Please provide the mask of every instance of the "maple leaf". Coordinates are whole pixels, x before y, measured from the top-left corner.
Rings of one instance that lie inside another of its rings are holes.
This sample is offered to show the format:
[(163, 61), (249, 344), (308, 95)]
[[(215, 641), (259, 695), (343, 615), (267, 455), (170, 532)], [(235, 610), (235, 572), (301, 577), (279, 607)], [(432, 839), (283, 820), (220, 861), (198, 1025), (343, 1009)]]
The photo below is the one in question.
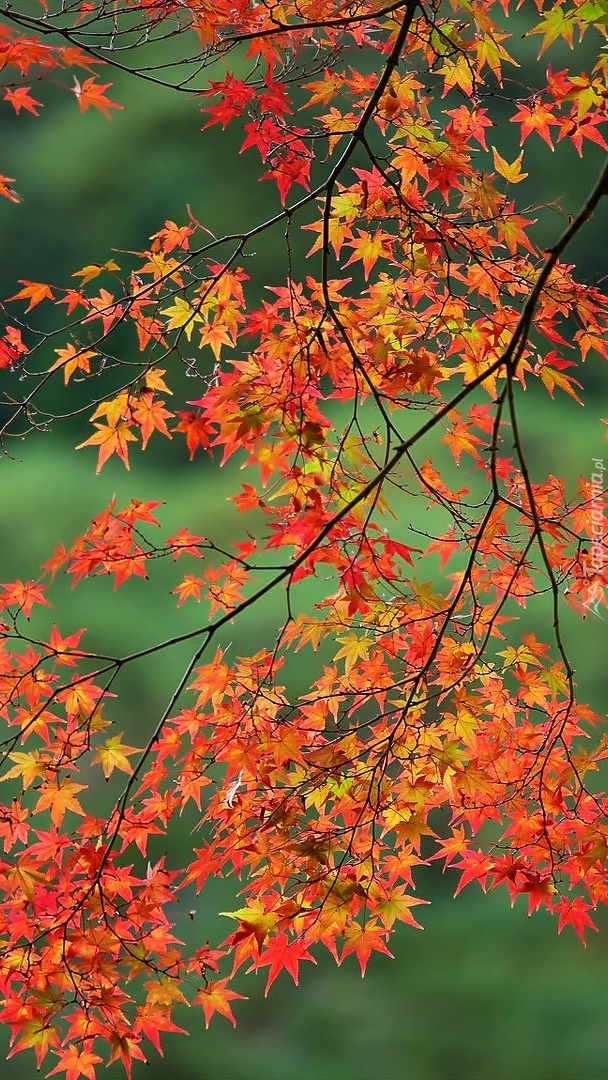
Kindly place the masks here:
[(209, 88), (203, 92), (210, 97), (220, 97), (219, 103), (204, 107), (202, 111), (208, 113), (211, 118), (204, 126), (203, 130), (219, 122), (223, 130), (233, 118), (243, 115), (247, 104), (254, 98), (254, 92), (247, 82), (236, 78), (230, 72), (223, 81), (209, 81)]
[(582, 943), (586, 946), (585, 933), (587, 927), (598, 932), (598, 928), (588, 913), (593, 910), (593, 906), (584, 900), (580, 895), (569, 900), (565, 897), (560, 898), (554, 909), (559, 913), (558, 928), (559, 934), (567, 926), (572, 926)]
[(188, 341), (190, 341), (196, 323), (203, 321), (202, 317), (198, 311), (192, 307), (188, 300), (178, 296), (170, 306), (162, 310), (161, 314), (170, 318), (167, 324), (167, 330), (183, 328)]
[(216, 360), (220, 361), (222, 345), (234, 346), (233, 336), (228, 328), (216, 319), (213, 323), (209, 323), (200, 328), (200, 344), (202, 348), (205, 345), (209, 345), (213, 351)]
[(28, 350), (22, 340), (20, 331), (14, 327), (8, 326), (2, 338), (0, 338), (0, 369), (11, 369), (19, 360), (23, 356), (27, 354)]
[(479, 460), (479, 452), (478, 447), (482, 444), (482, 440), (477, 436), (472, 433), (470, 429), (471, 425), (455, 419), (452, 425), (452, 430), (447, 432), (443, 440), (450, 448), (456, 463), (459, 464), (461, 456), (463, 452), (467, 453)]
[(123, 106), (112, 102), (108, 97), (104, 95), (104, 91), (110, 88), (112, 84), (99, 84), (94, 76), (87, 79), (81, 84), (77, 78), (74, 78), (74, 86), (72, 89), (77, 99), (81, 111), (83, 112), (92, 107), (96, 108), (106, 116), (110, 117), (110, 109), (122, 109)]
[(163, 229), (154, 234), (153, 240), (159, 240), (162, 244), (163, 250), (168, 253), (177, 247), (188, 251), (190, 237), (194, 234), (194, 229), (190, 226), (179, 226), (173, 221), (167, 220)]
[(45, 808), (49, 810), (53, 823), (56, 827), (60, 826), (67, 810), (84, 817), (84, 811), (75, 796), (78, 792), (86, 790), (86, 786), (72, 781), (67, 777), (58, 777), (56, 781), (46, 779), (39, 789), (41, 793), (36, 804), (36, 814)]
[(173, 1023), (162, 1008), (152, 1006), (148, 1003), (144, 1006), (139, 1006), (137, 1015), (133, 1027), (135, 1035), (143, 1034), (152, 1044), (160, 1055), (164, 1056), (160, 1040), (161, 1032), (170, 1032), (186, 1034), (186, 1030)]
[(88, 307), (88, 302), (82, 293), (76, 290), (71, 289), (66, 291), (64, 296), (58, 300), (58, 303), (62, 303), (66, 304), (66, 310), (68, 315), (71, 315), (74, 310), (79, 306)]
[(454, 896), (458, 895), (467, 884), (472, 881), (477, 881), (484, 890), (488, 876), (492, 873), (494, 866), (493, 861), (488, 854), (481, 849), (472, 850), (468, 848), (461, 852), (460, 863), (450, 863), (462, 872)]
[(506, 160), (501, 157), (495, 147), (492, 147), (494, 166), (497, 172), (510, 183), (517, 184), (526, 178), (529, 174), (521, 172), (521, 164), (523, 157), (523, 150), (512, 164), (508, 164)]
[(345, 673), (348, 675), (356, 662), (368, 655), (372, 642), (368, 637), (354, 633), (347, 634), (349, 635), (335, 638), (337, 642), (341, 643), (341, 647), (334, 657), (335, 661), (341, 658), (345, 658)]
[(58, 359), (50, 366), (49, 371), (55, 370), (59, 368), (63, 370), (64, 382), (66, 385), (73, 374), (78, 370), (82, 371), (86, 374), (90, 374), (90, 360), (98, 355), (94, 350), (88, 350), (70, 344), (62, 349), (55, 349)]
[(379, 952), (392, 958), (393, 954), (388, 949), (386, 945), (387, 929), (381, 925), (374, 919), (368, 919), (365, 925), (355, 922), (347, 929), (341, 956), (341, 960), (351, 953), (355, 954), (359, 963), (362, 977), (365, 975), (366, 967), (372, 952)]
[(555, 387), (562, 389), (580, 404), (584, 404), (574, 389), (575, 386), (581, 388), (581, 384), (577, 381), (565, 375), (555, 368), (550, 366), (545, 362), (540, 368), (540, 376), (541, 380), (547, 388), (549, 394), (553, 397)]
[(178, 607), (182, 605), (187, 599), (191, 597), (197, 601), (200, 601), (200, 592), (205, 584), (204, 580), (188, 574), (177, 587), (172, 591), (179, 595)]
[(542, 905), (552, 908), (553, 902), (553, 898), (557, 891), (557, 889), (549, 878), (538, 873), (528, 873), (524, 882), (519, 886), (513, 886), (511, 890), (512, 894), (512, 904), (517, 892), (528, 893), (528, 914), (531, 914), (535, 911)]
[(99, 445), (99, 451), (96, 471), (97, 475), (105, 463), (113, 454), (117, 454), (129, 470), (128, 441), (136, 441), (136, 437), (131, 430), (127, 421), (120, 421), (114, 426), (96, 424), (97, 431), (88, 439), (78, 445), (77, 449), (90, 445)]
[(474, 72), (470, 60), (463, 51), (459, 50), (456, 58), (446, 57), (443, 61), (441, 66), (437, 68), (438, 73), (442, 75), (444, 84), (443, 95), (444, 97), (451, 88), (458, 87), (463, 91), (466, 98), (470, 99), (473, 90)]
[(103, 264), (95, 263), (87, 265), (80, 270), (73, 273), (72, 276), (82, 278), (81, 285), (84, 285), (93, 280), (105, 271), (119, 271), (121, 267), (113, 260), (108, 260)]
[(310, 98), (306, 103), (306, 109), (315, 104), (329, 105), (336, 97), (343, 84), (344, 80), (342, 75), (330, 69), (326, 68), (321, 79), (302, 84), (302, 89), (313, 91)]
[(21, 1050), (28, 1048), (33, 1048), (35, 1052), (37, 1069), (40, 1070), (43, 1061), (50, 1049), (55, 1051), (59, 1042), (57, 1031), (53, 1028), (46, 1018), (36, 1017), (24, 1021), (19, 1027), (19, 1039), (14, 1043), (15, 1036), (12, 1037), (11, 1042), (12, 1047), (6, 1058), (9, 1058)]
[(139, 425), (142, 437), (142, 449), (145, 449), (150, 438), (154, 431), (158, 431), (167, 438), (172, 439), (166, 424), (166, 419), (170, 418), (173, 414), (164, 408), (164, 401), (155, 400), (153, 390), (145, 388), (131, 401), (131, 414), (133, 421)]
[[(129, 469), (128, 449), (127, 442), (136, 441), (136, 435), (131, 431), (132, 421), (132, 415), (128, 395), (124, 392), (108, 402), (104, 402), (96, 409), (91, 418), (97, 430), (90, 438), (78, 445), (77, 449), (90, 445), (99, 445), (97, 470), (98, 474), (105, 463), (115, 452)], [(98, 417), (107, 417), (107, 424), (97, 422)]]
[(10, 103), (18, 115), (22, 108), (36, 116), (38, 115), (38, 109), (42, 107), (42, 103), (31, 96), (30, 87), (25, 86), (21, 86), (13, 89), (7, 88), (4, 93), (4, 99)]
[(8, 755), (9, 759), (15, 763), (12, 768), (3, 773), (0, 779), (2, 781), (20, 776), (25, 790), (35, 781), (45, 778), (49, 767), (49, 762), (41, 759), (39, 751), (35, 750), (31, 752), (14, 752)]
[(183, 432), (186, 436), (186, 443), (191, 461), (199, 446), (212, 454), (209, 424), (206, 418), (201, 413), (179, 411), (175, 414), (180, 418), (178, 423), (172, 430), (176, 432)]
[(10, 300), (29, 299), (28, 311), (32, 310), (38, 304), (46, 299), (54, 300), (54, 295), (50, 286), (40, 283), (24, 280), (20, 280), (20, 284), (24, 286), (21, 290), (8, 299)]
[(255, 488), (251, 485), (247, 484), (242, 484), (242, 489), (240, 493), (231, 497), (231, 500), (239, 511), (244, 512), (248, 510), (258, 509), (261, 504), (261, 499)]
[(360, 259), (363, 264), (365, 280), (367, 281), (372, 270), (379, 258), (388, 259), (391, 255), (391, 244), (392, 239), (389, 234), (381, 230), (377, 230), (373, 237), (368, 231), (357, 229), (358, 237), (350, 241), (349, 245), (353, 250), (351, 257), (345, 264), (347, 266)]
[(591, 349), (608, 359), (608, 343), (600, 336), (590, 330), (580, 330), (575, 333), (574, 338), (580, 348), (582, 359), (585, 360), (590, 349)]
[(602, 115), (597, 116), (585, 115), (575, 121), (569, 122), (562, 126), (558, 139), (568, 137), (576, 148), (580, 158), (583, 153), (583, 140), (586, 138), (608, 151), (608, 145), (603, 136), (598, 129), (598, 125), (606, 121)]
[(535, 99), (531, 106), (522, 103), (511, 118), (511, 122), (521, 124), (521, 133), (520, 146), (532, 132), (536, 132), (553, 151), (553, 144), (550, 132), (550, 127), (559, 124), (554, 116), (552, 110), (539, 99)]
[(268, 933), (275, 927), (278, 921), (278, 915), (272, 911), (267, 911), (261, 901), (254, 900), (249, 903), (247, 907), (230, 912), (219, 912), (224, 916), (236, 920), (240, 923), (240, 927), (233, 936), (237, 941), (252, 935), (257, 943), (258, 949), (262, 946)]
[(132, 771), (128, 758), (134, 754), (139, 752), (136, 748), (124, 745), (122, 742), (122, 734), (108, 738), (103, 745), (96, 750), (93, 760), (101, 764), (105, 778), (108, 779), (115, 768), (130, 774)]
[(4, 606), (14, 607), (24, 614), (25, 619), (29, 619), (34, 605), (38, 604), (50, 606), (49, 602), (44, 595), (46, 587), (31, 580), (24, 583), (20, 579), (10, 584), (2, 586), (2, 592), (0, 596), (0, 603)]
[(127, 1080), (131, 1080), (132, 1074), (132, 1064), (134, 1059), (146, 1062), (146, 1058), (139, 1044), (140, 1037), (130, 1032), (123, 1032), (119, 1034), (112, 1034), (109, 1040), (111, 1048), (111, 1052), (108, 1060), (108, 1065), (115, 1061), (120, 1060), (127, 1076)]
[(90, 721), (96, 709), (101, 692), (94, 684), (87, 683), (76, 675), (72, 684), (61, 691), (61, 699), (68, 715), (76, 717), (80, 720)]
[(449, 528), (447, 535), (440, 537), (430, 543), (426, 550), (429, 554), (434, 551), (438, 552), (441, 567), (444, 568), (450, 558), (461, 550), (461, 544), (460, 540), (456, 539), (454, 525)]
[(305, 960), (317, 963), (302, 941), (290, 941), (284, 931), (280, 932), (274, 935), (250, 970), (256, 970), (260, 967), (268, 966), (269, 968), (265, 991), (266, 997), (272, 984), (283, 969), (290, 975), (294, 983), (298, 986), (300, 961)]
[(561, 37), (571, 46), (575, 19), (574, 13), (565, 11), (561, 5), (553, 5), (533, 29), (528, 31), (528, 35), (543, 34), (543, 39), (539, 53), (539, 58), (553, 42)]
[(22, 856), (18, 863), (10, 868), (7, 874), (7, 880), (9, 895), (15, 891), (18, 895), (21, 894), (32, 904), (35, 900), (37, 888), (46, 884), (46, 875), (35, 868)]
[(166, 384), (163, 377), (166, 373), (164, 369), (151, 368), (146, 371), (144, 378), (144, 385), (146, 389), (155, 391), (165, 393), (171, 396), (172, 392)]
[(193, 1000), (194, 1004), (198, 1004), (202, 1007), (205, 1018), (205, 1025), (207, 1029), (214, 1012), (224, 1016), (236, 1027), (236, 1021), (230, 1005), (230, 1001), (237, 1000), (247, 1000), (244, 996), (233, 991), (228, 988), (229, 978), (218, 980), (211, 980), (206, 987), (199, 991)]
[(114, 324), (119, 317), (122, 311), (120, 304), (114, 302), (114, 296), (108, 291), (102, 288), (98, 297), (93, 297), (88, 300), (88, 305), (93, 313), (87, 316), (83, 321), (89, 322), (97, 318), (102, 318), (103, 336), (107, 335)]
[(95, 1066), (102, 1063), (103, 1059), (98, 1055), (86, 1049), (79, 1049), (76, 1045), (72, 1044), (58, 1053), (59, 1061), (57, 1065), (45, 1075), (50, 1076), (60, 1072), (66, 1072), (66, 1080), (78, 1080), (82, 1076), (89, 1080), (95, 1080), (96, 1075)]
[(378, 915), (385, 928), (391, 929), (395, 921), (398, 920), (421, 930), (422, 928), (410, 911), (411, 907), (420, 904), (427, 904), (428, 901), (418, 898), (407, 892), (401, 887), (394, 890), (386, 897), (377, 902), (374, 906), (374, 914)]

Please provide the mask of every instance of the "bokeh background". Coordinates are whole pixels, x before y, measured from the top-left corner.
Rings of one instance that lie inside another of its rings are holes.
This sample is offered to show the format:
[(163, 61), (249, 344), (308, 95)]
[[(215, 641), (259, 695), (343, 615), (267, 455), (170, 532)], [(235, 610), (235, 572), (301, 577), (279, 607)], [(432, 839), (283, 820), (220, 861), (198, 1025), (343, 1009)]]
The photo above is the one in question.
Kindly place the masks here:
[[(511, 910), (506, 891), (486, 896), (471, 887), (454, 900), (455, 876), (434, 864), (420, 874), (419, 891), (432, 905), (416, 910), (425, 931), (402, 928), (391, 939), (394, 958), (372, 957), (364, 981), (352, 956), (338, 970), (329, 959), (304, 967), (298, 989), (283, 974), (264, 999), (264, 974), (243, 976), (236, 987), (251, 1000), (235, 1003), (236, 1030), (218, 1016), (207, 1032), (197, 1011), (177, 1010), (176, 1019), (191, 1035), (164, 1037), (165, 1057), (134, 1064), (134, 1080), (456, 1080), (599, 1080), (608, 1077), (608, 920), (602, 914), (585, 950), (571, 930), (558, 938), (554, 921), (541, 912), (529, 920), (522, 900)], [(74, 270), (122, 251), (140, 250), (165, 220), (186, 221), (186, 206), (217, 235), (246, 228), (271, 215), (278, 206), (272, 186), (256, 182), (257, 159), (251, 152), (239, 157), (239, 129), (201, 133), (201, 101), (116, 74), (110, 96), (126, 107), (109, 120), (92, 112), (81, 116), (72, 97), (49, 88), (42, 117), (13, 116), (9, 107), (0, 109), (2, 172), (17, 177), (22, 204), (0, 204), (0, 297), (16, 292), (18, 278), (67, 284)], [(94, 450), (73, 451), (89, 433), (83, 416), (48, 434), (37, 433), (9, 446), (0, 461), (0, 579), (29, 578), (58, 543), (71, 541), (116, 493), (119, 504), (130, 498), (163, 500), (162, 530), (185, 526), (228, 547), (241, 526), (227, 497), (239, 486), (235, 465), (219, 472), (201, 455), (190, 465), (183, 446), (158, 442), (144, 455), (134, 454), (130, 474), (113, 461), (96, 478)], [(54, 614), (64, 634), (86, 625), (98, 649), (125, 652), (197, 624), (195, 605), (177, 610), (169, 592), (176, 584), (170, 568), (160, 563), (153, 583), (135, 580), (113, 595), (105, 582), (90, 582), (74, 591), (59, 581)], [(573, 492), (576, 475), (591, 473), (591, 457), (604, 456), (605, 375), (598, 357), (590, 359), (582, 376), (589, 392), (584, 410), (568, 399), (530, 392), (522, 405), (524, 443), (537, 476), (566, 475)], [(530, 140), (524, 164), (530, 176), (518, 193), (523, 205), (551, 204), (550, 210), (538, 215), (537, 237), (550, 245), (591, 188), (602, 154), (596, 147), (582, 163), (570, 146), (551, 154), (541, 140)], [(164, 705), (185, 656), (161, 654), (151, 668), (127, 670), (121, 687), (120, 712), (126, 742), (137, 744)], [(606, 701), (606, 622), (565, 613), (565, 635), (584, 697), (603, 715)], [(226, 935), (217, 911), (235, 908), (238, 882), (217, 882), (174, 914), (180, 935), (194, 942)], [(281, 229), (265, 238), (247, 262), (253, 302), (284, 276), (285, 256)], [(599, 214), (570, 253), (584, 280), (599, 282), (608, 270), (608, 220)], [(277, 617), (269, 602), (229, 632), (236, 655), (272, 639)], [(34, 1059), (20, 1054), (1, 1069), (7, 1080), (34, 1080)], [(534, 86), (535, 43), (522, 45), (521, 87)], [(492, 139), (510, 161), (517, 151), (516, 129), (508, 125)], [(526, 625), (540, 635), (549, 633), (547, 608), (531, 604)], [(172, 837), (172, 857), (182, 859), (194, 839), (186, 829)], [(310, 678), (303, 653), (297, 676), (304, 688)], [(554, 68), (572, 64), (570, 52), (554, 57)], [(305, 243), (296, 250), (299, 270), (305, 275)], [(588, 67), (594, 53), (591, 42), (579, 65)], [(107, 1080), (122, 1075), (112, 1066)]]

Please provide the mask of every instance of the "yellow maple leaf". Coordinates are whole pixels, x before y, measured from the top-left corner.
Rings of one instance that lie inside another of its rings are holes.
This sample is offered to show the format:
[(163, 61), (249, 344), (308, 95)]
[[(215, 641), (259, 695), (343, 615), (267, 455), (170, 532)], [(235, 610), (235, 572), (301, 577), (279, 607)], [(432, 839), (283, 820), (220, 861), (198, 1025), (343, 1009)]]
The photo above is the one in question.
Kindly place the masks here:
[(269, 931), (275, 927), (279, 917), (275, 912), (266, 912), (262, 904), (258, 901), (251, 901), (247, 907), (230, 912), (220, 912), (221, 915), (239, 921), (242, 927), (254, 935), (259, 947), (261, 947)]
[(195, 322), (203, 322), (202, 318), (186, 299), (178, 296), (172, 305), (162, 310), (161, 314), (169, 317), (169, 321), (167, 324), (167, 330), (183, 328), (187, 338), (190, 342)]
[(20, 777), (24, 788), (28, 788), (34, 781), (45, 778), (48, 768), (48, 762), (41, 760), (39, 752), (36, 750), (29, 753), (19, 752), (15, 752), (8, 755), (9, 759), (16, 763), (8, 771), (4, 772), (1, 778), (2, 781), (12, 778)]
[(89, 264), (72, 274), (73, 277), (82, 277), (81, 286), (94, 279), (104, 271), (117, 271), (121, 269), (114, 260), (109, 260), (103, 264), (95, 263)]
[(93, 760), (100, 763), (106, 780), (109, 778), (115, 768), (127, 773), (131, 773), (131, 767), (127, 757), (139, 752), (136, 748), (122, 744), (122, 734), (108, 738), (103, 745), (97, 749)]
[(495, 147), (492, 147), (494, 162), (494, 166), (497, 172), (510, 183), (517, 184), (526, 178), (529, 174), (521, 172), (521, 164), (523, 156), (523, 150), (514, 161), (510, 164), (498, 153)]

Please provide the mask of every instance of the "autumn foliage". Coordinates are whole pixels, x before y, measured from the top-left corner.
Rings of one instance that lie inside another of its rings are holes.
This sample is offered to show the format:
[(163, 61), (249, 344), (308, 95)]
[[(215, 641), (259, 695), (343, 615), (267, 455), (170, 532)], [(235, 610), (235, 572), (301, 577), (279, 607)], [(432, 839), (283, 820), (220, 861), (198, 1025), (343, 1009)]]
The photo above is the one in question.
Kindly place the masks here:
[[(245, 232), (215, 237), (212, 220), (165, 221), (139, 255), (95, 251), (69, 283), (21, 280), (3, 306), (0, 349), (5, 389), (3, 442), (51, 423), (44, 394), (59, 384), (65, 413), (81, 408), (75, 390), (84, 382), (91, 402), (79, 446), (102, 467), (114, 454), (129, 468), (133, 448), (166, 438), (183, 442), (184, 467), (211, 468), (235, 458), (245, 471), (231, 497), (243, 523), (230, 552), (184, 528), (167, 537), (158, 502), (110, 503), (79, 537), (56, 549), (33, 580), (9, 582), (0, 591), (0, 684), (3, 803), (0, 809), (0, 1017), (12, 1030), (13, 1052), (30, 1047), (49, 1074), (93, 1078), (101, 1062), (142, 1060), (176, 1024), (173, 1009), (185, 1002), (233, 1021), (234, 973), (263, 969), (269, 985), (327, 949), (338, 962), (353, 953), (364, 971), (372, 952), (385, 952), (395, 922), (418, 925), (417, 866), (434, 859), (487, 890), (500, 884), (584, 937), (596, 907), (607, 902), (608, 801), (596, 776), (608, 749), (601, 719), (580, 700), (559, 627), (563, 604), (592, 619), (604, 612), (603, 483), (584, 476), (574, 499), (556, 475), (533, 480), (518, 432), (523, 394), (583, 396), (575, 367), (608, 357), (606, 295), (578, 278), (567, 248), (608, 190), (608, 168), (548, 251), (535, 246), (532, 213), (517, 200), (531, 141), (606, 149), (608, 16), (601, 0), (536, 0), (526, 13), (540, 55), (533, 88), (520, 81), (510, 0), (354, 1), (134, 0), (64, 4), (52, 0), (26, 15), (9, 2), (0, 19), (4, 107), (43, 118), (49, 83), (74, 96), (76, 108), (116, 115), (111, 65), (130, 69), (130, 47), (148, 41), (147, 78), (171, 81), (159, 57), (164, 40), (181, 35), (184, 60), (173, 68), (174, 85), (189, 90), (203, 130), (240, 123), (243, 148), (278, 194), (275, 217)], [(45, 640), (33, 633), (37, 608), (53, 603), (53, 578), (106, 575), (115, 589), (162, 557), (177, 564), (176, 605), (200, 604), (200, 625), (177, 639), (192, 644), (188, 666), (132, 747), (112, 722), (116, 678), (124, 667), (176, 644), (162, 639), (131, 655), (97, 656), (82, 628), (57, 624)], [(236, 875), (243, 902), (227, 915), (227, 937), (189, 951), (175, 933), (175, 904), (217, 876)], [(248, 255), (256, 237), (278, 225), (291, 241), (304, 230), (309, 251), (256, 307), (248, 299)], [(218, 645), (221, 630), (270, 593), (276, 599), (277, 633), (253, 655), (236, 656)], [(188, 864), (148, 858), (150, 838), (167, 836), (180, 815), (193, 827)], [(546, 642), (517, 629), (517, 613), (541, 593), (552, 601)], [(317, 677), (303, 696), (292, 693), (283, 668), (303, 648), (317, 655)], [(98, 814), (99, 780), (124, 780), (108, 813)], [(425, 441), (436, 433), (455, 466), (441, 473)], [(573, 47), (571, 69), (551, 66), (552, 47), (565, 41)], [(1, 176), (0, 195), (19, 204), (19, 177)], [(508, 156), (500, 131), (511, 124), (522, 149)], [(593, 38), (593, 65), (580, 71), (576, 51)], [(114, 348), (117, 332), (129, 334), (128, 358)], [(52, 334), (36, 331), (40, 311), (56, 326)], [(35, 388), (23, 394), (19, 378), (35, 374)]]

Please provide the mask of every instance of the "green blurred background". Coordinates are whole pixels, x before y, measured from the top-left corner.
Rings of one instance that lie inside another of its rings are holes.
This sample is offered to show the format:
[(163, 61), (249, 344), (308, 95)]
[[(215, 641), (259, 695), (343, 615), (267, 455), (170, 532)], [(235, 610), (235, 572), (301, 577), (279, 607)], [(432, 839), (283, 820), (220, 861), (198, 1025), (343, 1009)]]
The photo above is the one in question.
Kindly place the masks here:
[[(164, 1038), (165, 1058), (134, 1064), (134, 1080), (368, 1080), (593, 1080), (608, 1077), (608, 919), (599, 917), (605, 933), (591, 936), (586, 950), (570, 931), (558, 938), (553, 920), (541, 913), (528, 920), (523, 901), (510, 908), (506, 892), (487, 896), (470, 888), (453, 900), (454, 874), (442, 875), (436, 865), (420, 874), (419, 890), (433, 905), (416, 910), (425, 932), (402, 928), (392, 936), (393, 959), (373, 957), (363, 981), (352, 957), (338, 970), (329, 959), (304, 967), (299, 989), (282, 975), (264, 1000), (264, 976), (244, 976), (235, 988), (251, 999), (236, 1003), (237, 1029), (218, 1017), (205, 1033), (199, 1012), (176, 1011), (176, 1020), (192, 1034)], [(8, 106), (0, 112), (4, 174), (17, 177), (22, 204), (0, 204), (0, 228), (5, 256), (0, 269), (0, 296), (16, 292), (18, 278), (68, 284), (72, 272), (90, 261), (105, 261), (113, 250), (140, 250), (168, 217), (184, 223), (186, 206), (217, 235), (249, 227), (279, 208), (272, 185), (255, 183), (257, 160), (251, 152), (239, 158), (239, 131), (201, 133), (200, 101), (118, 76), (110, 96), (126, 106), (110, 120), (92, 113), (81, 116), (71, 96), (52, 91), (42, 118), (12, 116)], [(93, 449), (74, 453), (73, 446), (89, 435), (82, 417), (52, 434), (34, 434), (0, 460), (1, 580), (31, 577), (56, 544), (70, 541), (116, 492), (119, 504), (130, 498), (163, 500), (162, 531), (185, 526), (228, 547), (240, 527), (228, 498), (243, 477), (234, 469), (214, 470), (202, 456), (189, 465), (183, 446), (164, 444), (144, 456), (134, 453), (131, 474), (113, 461), (95, 478)], [(104, 581), (87, 582), (74, 591), (59, 581), (53, 615), (64, 634), (86, 625), (97, 648), (117, 654), (198, 625), (194, 603), (177, 611), (170, 591), (178, 579), (160, 562), (153, 583), (135, 580), (113, 595)], [(604, 456), (604, 429), (600, 420), (605, 377), (595, 357), (584, 370), (590, 394), (584, 411), (569, 400), (531, 394), (523, 406), (524, 439), (536, 476), (589, 474), (592, 456)], [(582, 164), (570, 147), (551, 155), (540, 141), (531, 142), (524, 162), (530, 177), (521, 193), (522, 205), (555, 204), (536, 227), (542, 243), (552, 242), (592, 184), (602, 153), (595, 147)], [(165, 704), (186, 654), (162, 654), (146, 670), (127, 669), (121, 686), (120, 715), (126, 730), (125, 741), (137, 743)], [(605, 712), (606, 623), (565, 614), (565, 635), (584, 697)], [(219, 882), (176, 908), (177, 933), (191, 941), (214, 940), (228, 932), (216, 912), (234, 907), (238, 882)], [(275, 229), (248, 260), (254, 301), (265, 284), (280, 284), (285, 265), (283, 233)], [(573, 250), (583, 279), (597, 281), (606, 273), (607, 220), (598, 215)], [(230, 631), (235, 655), (270, 643), (278, 621), (272, 601)], [(3, 1076), (28, 1080), (36, 1075), (33, 1058), (21, 1054), (4, 1066)], [(517, 151), (515, 127), (510, 126), (492, 135), (503, 156), (511, 160)], [(531, 604), (526, 626), (548, 635), (547, 607)], [(185, 830), (172, 837), (171, 858), (183, 859), (193, 838)], [(534, 70), (523, 65), (520, 82), (534, 86)], [(298, 676), (307, 685), (304, 652)], [(122, 1072), (113, 1066), (106, 1075), (112, 1080)], [(524, 42), (523, 59), (535, 51)]]

